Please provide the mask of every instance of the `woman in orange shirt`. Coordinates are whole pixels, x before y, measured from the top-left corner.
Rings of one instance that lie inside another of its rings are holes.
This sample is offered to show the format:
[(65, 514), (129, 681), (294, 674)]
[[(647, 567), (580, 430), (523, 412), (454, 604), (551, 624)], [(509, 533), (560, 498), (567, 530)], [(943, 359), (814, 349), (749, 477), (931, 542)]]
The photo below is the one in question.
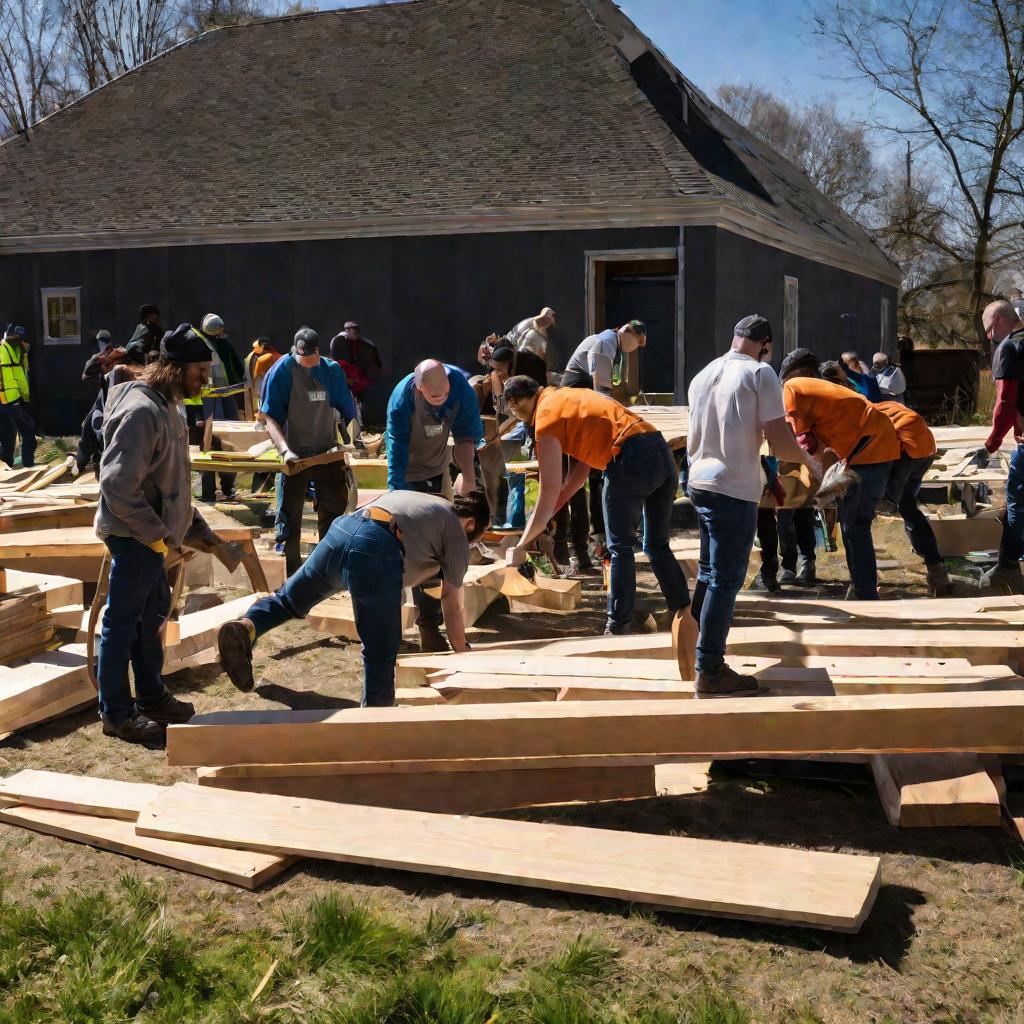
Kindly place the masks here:
[(861, 482), (849, 488), (839, 506), (838, 515), (850, 575), (857, 600), (878, 600), (877, 563), (870, 529), (878, 503), (884, 496), (891, 466), (900, 459), (900, 443), (893, 425), (885, 415), (855, 391), (821, 379), (817, 357), (806, 349), (797, 349), (786, 357), (780, 369), (787, 417), (798, 437), (805, 435), (812, 455), (818, 446), (831, 449), (856, 470)]
[[(539, 464), (539, 498), (519, 543), (507, 553), (510, 566), (524, 563), (528, 546), (545, 528), (550, 519), (585, 483), (591, 470), (603, 471), (603, 507), (608, 545), (611, 557), (606, 636), (628, 633), (635, 603), (636, 583), (633, 543), (642, 518), (644, 525), (644, 548), (670, 611), (677, 614), (690, 604), (688, 588), (681, 569), (669, 546), (671, 512), (678, 485), (678, 472), (668, 443), (652, 425), (629, 411), (614, 400), (589, 389), (541, 387), (531, 377), (515, 376), (506, 381), (503, 394), (514, 416), (533, 427)], [(562, 477), (563, 453), (574, 459), (564, 483)], [(693, 624), (692, 616), (681, 616), (689, 627)]]

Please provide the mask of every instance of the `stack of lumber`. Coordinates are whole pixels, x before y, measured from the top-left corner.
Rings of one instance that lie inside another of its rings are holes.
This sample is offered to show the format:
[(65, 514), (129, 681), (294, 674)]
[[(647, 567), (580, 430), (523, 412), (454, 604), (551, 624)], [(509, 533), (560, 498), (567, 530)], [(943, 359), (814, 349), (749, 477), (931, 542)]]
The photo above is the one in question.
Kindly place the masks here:
[(36, 656), (4, 671), (0, 678), (0, 738), (95, 705), (96, 693), (89, 679), (85, 645), (71, 644)]
[(673, 450), (685, 448), (687, 440), (689, 413), (687, 406), (633, 405), (629, 407), (630, 411), (643, 418), (659, 431)]
[(29, 657), (46, 649), (54, 637), (56, 626), (45, 605), (45, 595), (30, 588), (4, 592), (0, 592), (0, 664), (8, 664)]
[(858, 930), (871, 910), (881, 881), (878, 858), (528, 822), (469, 817), (202, 788), (182, 783), (168, 788), (24, 771), (0, 783), (0, 821), (252, 888), (286, 868), (293, 857), (306, 857), (604, 897), (661, 909), (851, 932)]

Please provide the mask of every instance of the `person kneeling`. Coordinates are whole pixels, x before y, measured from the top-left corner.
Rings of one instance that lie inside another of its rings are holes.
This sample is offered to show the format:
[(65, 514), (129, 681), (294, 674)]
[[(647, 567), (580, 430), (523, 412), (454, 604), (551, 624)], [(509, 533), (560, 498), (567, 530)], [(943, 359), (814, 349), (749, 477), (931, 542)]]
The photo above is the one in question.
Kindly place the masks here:
[(219, 631), (218, 642), (221, 664), (234, 685), (243, 692), (253, 689), (252, 650), (256, 639), (290, 619), (305, 618), (315, 605), (345, 589), (351, 596), (356, 629), (361, 642), (364, 671), (362, 707), (393, 706), (395, 667), (402, 634), (402, 590), (442, 577), (441, 604), (448, 636), (456, 652), (468, 651), (464, 629), (461, 588), (469, 562), (469, 547), (489, 526), (490, 510), (484, 495), (478, 491), (455, 497), (453, 504), (438, 496), (411, 491), (391, 491), (353, 514), (337, 518), (302, 567), (276, 593), (255, 601), (242, 618), (224, 624)]

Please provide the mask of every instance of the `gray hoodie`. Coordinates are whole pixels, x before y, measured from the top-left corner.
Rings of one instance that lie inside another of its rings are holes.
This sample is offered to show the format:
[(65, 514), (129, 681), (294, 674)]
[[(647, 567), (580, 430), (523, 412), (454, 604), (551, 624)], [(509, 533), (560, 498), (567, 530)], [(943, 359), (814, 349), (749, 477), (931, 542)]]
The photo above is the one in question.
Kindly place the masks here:
[(166, 538), (169, 547), (179, 547), (188, 532), (206, 525), (197, 511), (193, 511), (186, 423), (179, 406), (166, 400), (155, 390), (139, 381), (129, 381), (111, 388), (106, 401), (103, 422), (104, 449), (99, 472), (100, 500), (95, 522), (97, 537), (131, 537), (147, 545)]

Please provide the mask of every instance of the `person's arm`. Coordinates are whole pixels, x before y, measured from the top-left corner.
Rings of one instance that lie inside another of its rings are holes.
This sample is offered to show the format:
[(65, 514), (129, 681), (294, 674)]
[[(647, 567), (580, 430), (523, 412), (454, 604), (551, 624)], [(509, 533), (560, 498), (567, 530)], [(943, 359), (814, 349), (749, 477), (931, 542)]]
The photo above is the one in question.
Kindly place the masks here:
[(341, 416), (343, 424), (347, 424), (356, 418), (357, 413), (355, 403), (350, 390), (345, 373), (335, 361), (333, 367), (329, 368), (329, 372), (331, 383), (331, 399), (332, 405)]
[(157, 423), (152, 413), (145, 409), (135, 408), (118, 420), (107, 441), (102, 456), (99, 483), (101, 497), (109, 512), (129, 528), (133, 537), (147, 545), (157, 544), (167, 538), (167, 529), (161, 518), (147, 500), (143, 488), (149, 469), (157, 434)]
[(588, 370), (592, 378), (594, 390), (601, 394), (611, 397), (612, 393), (612, 377), (614, 366), (614, 361), (606, 352), (596, 349), (588, 354)]
[(820, 462), (799, 445), (788, 419), (784, 416), (765, 423), (763, 427), (764, 434), (773, 455), (782, 462), (789, 462), (806, 465), (814, 476), (820, 480), (823, 471)]
[(554, 512), (557, 513), (587, 481), (591, 468), (588, 464), (575, 460), (563, 483)]
[(465, 636), (464, 614), (461, 587), (455, 587), (443, 579), (440, 599), (446, 632), (453, 649), (457, 653), (462, 653), (469, 649)]
[[(507, 564), (515, 566), (525, 563), (528, 545), (544, 532), (556, 509), (562, 489), (562, 448), (558, 441), (549, 437), (536, 438), (536, 451), (539, 467), (539, 493), (537, 502), (519, 542), (507, 552)], [(583, 463), (577, 463), (589, 472), (590, 467)]]
[(466, 494), (476, 489), (476, 479), (474, 463), (474, 456), (477, 445), (483, 441), (484, 431), (477, 396), (471, 384), (462, 374), (458, 373), (450, 376), (452, 390), (456, 392), (457, 408), (452, 424), (452, 435), (454, 442), (453, 458), (461, 473), (459, 484), (459, 494)]
[(265, 421), (265, 425), (269, 435), (285, 462), (292, 462), (298, 460), (298, 455), (289, 448), (283, 427), (279, 422), (267, 414)]
[(401, 490), (406, 488), (406, 474), (408, 466), (413, 402), (411, 395), (412, 385), (410, 381), (405, 389), (396, 389), (388, 405), (385, 438), (387, 457), (387, 486), (389, 490)]
[(475, 452), (476, 446), (473, 441), (463, 440), (455, 442), (453, 450), (453, 458), (460, 472), (456, 485), (457, 493), (461, 495), (465, 495), (475, 490), (477, 486), (475, 468)]
[(997, 392), (995, 405), (993, 410), (992, 427), (990, 434), (983, 447), (990, 453), (995, 453), (1001, 446), (1004, 438), (1010, 430), (1017, 430), (1019, 425), (1018, 402), (1019, 381), (1012, 379), (1000, 379), (996, 381)]
[(905, 376), (900, 367), (895, 367), (889, 381), (889, 389), (892, 394), (898, 397), (903, 395), (907, 388), (907, 384)]

